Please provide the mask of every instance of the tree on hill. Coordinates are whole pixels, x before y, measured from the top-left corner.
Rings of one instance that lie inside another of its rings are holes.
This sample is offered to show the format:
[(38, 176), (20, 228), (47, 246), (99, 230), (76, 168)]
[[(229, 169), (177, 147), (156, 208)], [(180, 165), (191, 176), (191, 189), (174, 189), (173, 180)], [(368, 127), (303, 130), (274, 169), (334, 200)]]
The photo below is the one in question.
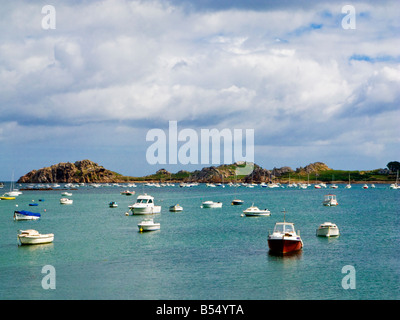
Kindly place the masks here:
[(392, 161), (387, 164), (388, 169), (393, 172), (398, 172), (396, 171), (400, 170), (400, 162), (396, 161)]

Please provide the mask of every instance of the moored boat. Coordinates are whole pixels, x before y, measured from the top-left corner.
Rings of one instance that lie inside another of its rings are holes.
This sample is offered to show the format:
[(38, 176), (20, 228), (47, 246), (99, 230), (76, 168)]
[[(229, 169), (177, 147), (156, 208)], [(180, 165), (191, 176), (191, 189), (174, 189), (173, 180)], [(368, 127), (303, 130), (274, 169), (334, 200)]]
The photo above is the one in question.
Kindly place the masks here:
[(73, 200), (71, 199), (65, 198), (61, 198), (60, 200), (60, 204), (66, 204), (70, 205), (68, 204), (73, 204)]
[(138, 224), (138, 227), (140, 232), (145, 231), (155, 231), (160, 229), (160, 223), (155, 223), (153, 219), (146, 219), (144, 220)]
[(390, 185), (389, 188), (392, 189), (400, 189), (399, 180), (399, 171), (397, 170), (396, 182)]
[(132, 191), (126, 190), (119, 193), (122, 195), (130, 196), (135, 194), (135, 191)]
[(278, 222), (276, 223), (272, 234), (269, 234), (268, 238), (268, 242), (269, 250), (273, 253), (283, 254), (296, 251), (301, 250), (303, 246), (303, 243), (299, 233), (296, 233), (295, 228), (293, 223), (285, 222), (285, 217), (283, 222)]
[(149, 214), (153, 214), (160, 213), (161, 211), (161, 206), (156, 206), (154, 203), (154, 197), (145, 193), (146, 194), (140, 195), (137, 198), (136, 204), (135, 202), (134, 204), (129, 206), (130, 210), (134, 215), (139, 214), (137, 215)]
[(183, 211), (183, 207), (178, 204), (172, 206), (170, 206), (169, 209), (170, 212), (179, 212)]
[(0, 197), (0, 200), (15, 200), (15, 197), (5, 196), (4, 195)]
[(316, 232), (316, 235), (319, 236), (326, 237), (339, 236), (339, 229), (336, 224), (329, 222), (325, 222), (319, 226)]
[(236, 199), (232, 200), (231, 204), (234, 205), (241, 205), (245, 202), (244, 201), (239, 199)]
[(210, 201), (211, 200), (202, 202), (202, 206), (200, 207), (205, 208), (222, 208), (222, 202), (218, 202)]
[(37, 231), (32, 229), (27, 229), (29, 230), (18, 230), (21, 232), (17, 235), (20, 245), (29, 245), (42, 244), (49, 243), (53, 242), (54, 238), (54, 234), (50, 233), (51, 234), (41, 234)]
[(115, 208), (119, 206), (118, 205), (117, 202), (113, 201), (112, 200), (109, 204), (110, 209), (111, 208)]
[(26, 220), (36, 220), (40, 218), (41, 217), (40, 213), (35, 213), (23, 210), (19, 211), (14, 211), (14, 219), (15, 221)]
[(328, 194), (324, 196), (323, 205), (326, 206), (334, 206), (338, 205), (337, 198), (336, 200), (336, 195), (330, 194)]
[(243, 213), (247, 216), (270, 216), (271, 214), (271, 212), (267, 209), (262, 210), (257, 207), (253, 205), (252, 206), (243, 211)]

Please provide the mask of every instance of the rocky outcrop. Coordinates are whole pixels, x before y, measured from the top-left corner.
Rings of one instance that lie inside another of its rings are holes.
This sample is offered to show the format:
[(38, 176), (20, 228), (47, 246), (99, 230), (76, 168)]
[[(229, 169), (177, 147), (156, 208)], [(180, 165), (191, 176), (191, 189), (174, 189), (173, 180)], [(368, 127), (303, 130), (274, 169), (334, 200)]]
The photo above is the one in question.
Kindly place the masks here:
[(223, 175), (222, 174), (215, 166), (210, 166), (212, 167), (206, 167), (200, 170), (196, 170), (192, 173), (190, 177), (190, 181), (202, 182), (207, 183), (214, 183), (221, 182), (222, 180)]
[(94, 162), (87, 160), (83, 160), (72, 163), (61, 163), (47, 167), (38, 170), (34, 170), (26, 174), (19, 179), (17, 183), (78, 183), (82, 182), (86, 183), (95, 182), (117, 182), (121, 176), (113, 171), (108, 170)]
[(254, 167), (254, 169), (252, 173), (248, 175), (244, 178), (244, 182), (249, 183), (254, 183), (269, 182), (270, 180), (271, 173), (270, 171), (259, 166), (255, 164)]
[(277, 177), (279, 177), (287, 173), (291, 173), (295, 171), (290, 168), (291, 167), (285, 166), (284, 167), (278, 168), (273, 167), (275, 168), (272, 171), (272, 178)]
[(296, 173), (304, 174), (305, 173), (317, 173), (322, 171), (331, 170), (325, 163), (321, 162), (314, 162), (316, 163), (312, 163), (304, 167), (305, 168), (301, 167), (296, 169)]
[(167, 176), (171, 175), (171, 173), (165, 169), (159, 169), (156, 173), (156, 175), (167, 175)]

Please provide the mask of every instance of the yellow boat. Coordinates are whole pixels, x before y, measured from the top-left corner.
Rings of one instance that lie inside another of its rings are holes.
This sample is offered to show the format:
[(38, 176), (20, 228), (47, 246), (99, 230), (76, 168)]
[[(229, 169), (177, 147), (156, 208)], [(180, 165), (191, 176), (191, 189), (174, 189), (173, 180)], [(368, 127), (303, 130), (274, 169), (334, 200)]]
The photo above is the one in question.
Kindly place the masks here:
[(15, 200), (15, 197), (10, 197), (2, 196), (1, 195), (0, 200)]

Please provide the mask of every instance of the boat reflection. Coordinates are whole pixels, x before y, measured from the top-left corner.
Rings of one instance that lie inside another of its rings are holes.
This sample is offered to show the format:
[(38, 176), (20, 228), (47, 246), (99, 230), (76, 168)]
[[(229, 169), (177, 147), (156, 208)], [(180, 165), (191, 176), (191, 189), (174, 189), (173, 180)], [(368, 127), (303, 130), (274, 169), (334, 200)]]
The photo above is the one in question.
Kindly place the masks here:
[(283, 260), (281, 259), (290, 260), (300, 260), (302, 257), (303, 250), (294, 251), (286, 253), (273, 252), (269, 250), (268, 253), (268, 259), (271, 260)]

